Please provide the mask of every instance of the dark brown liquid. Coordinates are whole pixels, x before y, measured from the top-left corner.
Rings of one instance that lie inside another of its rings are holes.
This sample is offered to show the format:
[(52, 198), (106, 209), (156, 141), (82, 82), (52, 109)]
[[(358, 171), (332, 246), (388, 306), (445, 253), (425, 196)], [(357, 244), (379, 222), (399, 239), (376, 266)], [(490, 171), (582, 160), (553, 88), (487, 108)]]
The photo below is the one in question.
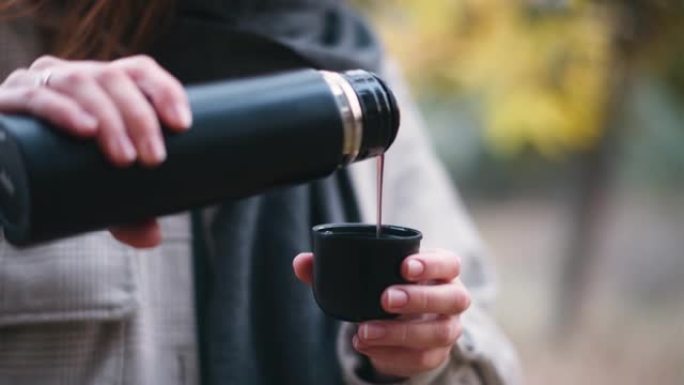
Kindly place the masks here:
[(382, 200), (384, 169), (384, 154), (377, 157), (377, 201), (376, 218), (377, 222), (376, 227), (376, 235), (379, 239), (382, 234), (382, 206), (383, 198)]

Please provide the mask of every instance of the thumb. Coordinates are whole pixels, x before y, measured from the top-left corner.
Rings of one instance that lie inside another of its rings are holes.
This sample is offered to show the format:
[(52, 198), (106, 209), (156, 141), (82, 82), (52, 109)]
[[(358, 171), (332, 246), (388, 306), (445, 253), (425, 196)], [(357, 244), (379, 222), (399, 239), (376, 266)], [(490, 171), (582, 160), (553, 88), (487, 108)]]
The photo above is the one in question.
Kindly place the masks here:
[(311, 285), (313, 278), (313, 254), (308, 252), (306, 253), (301, 253), (296, 256), (293, 261), (293, 269), (296, 276), (299, 280), (309, 285)]

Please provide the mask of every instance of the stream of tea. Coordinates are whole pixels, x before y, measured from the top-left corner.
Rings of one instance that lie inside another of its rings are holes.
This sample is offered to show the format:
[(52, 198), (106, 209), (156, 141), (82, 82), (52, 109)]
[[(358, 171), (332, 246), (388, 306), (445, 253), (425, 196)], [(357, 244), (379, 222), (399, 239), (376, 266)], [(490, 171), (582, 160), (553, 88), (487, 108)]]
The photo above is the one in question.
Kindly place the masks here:
[(376, 164), (377, 172), (376, 177), (377, 193), (376, 205), (377, 203), (376, 212), (376, 237), (380, 238), (382, 234), (382, 214), (383, 192), (384, 166), (384, 154), (377, 156)]

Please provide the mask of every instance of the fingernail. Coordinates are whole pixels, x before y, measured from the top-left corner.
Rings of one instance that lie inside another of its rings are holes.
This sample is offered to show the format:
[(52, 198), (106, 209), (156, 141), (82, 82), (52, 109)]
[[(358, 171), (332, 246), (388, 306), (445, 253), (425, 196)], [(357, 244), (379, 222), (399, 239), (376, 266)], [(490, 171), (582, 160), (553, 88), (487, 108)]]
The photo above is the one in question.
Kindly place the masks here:
[(421, 276), (424, 271), (424, 265), (421, 261), (413, 259), (407, 262), (407, 273), (409, 278), (415, 278)]
[(359, 341), (357, 336), (355, 334), (352, 339), (352, 344), (354, 348), (358, 350), (359, 348)]
[(382, 337), (386, 334), (386, 330), (383, 326), (376, 324), (370, 323), (362, 325), (361, 329), (362, 335), (364, 340), (370, 340), (377, 339)]
[(404, 306), (408, 303), (408, 297), (407, 293), (403, 290), (399, 289), (392, 289), (394, 288), (388, 290), (387, 294), (388, 300), (388, 304), (390, 308), (396, 308)]
[(183, 128), (189, 128), (192, 124), (192, 115), (188, 107), (180, 104), (175, 106), (174, 110), (177, 117)]
[(131, 143), (128, 139), (124, 137), (120, 137), (117, 141), (119, 153), (124, 157), (126, 161), (132, 161), (136, 159), (137, 154), (135, 149)]
[(165, 147), (163, 142), (159, 139), (149, 139), (146, 143), (146, 148), (148, 152), (155, 161), (160, 163), (164, 161), (167, 155)]

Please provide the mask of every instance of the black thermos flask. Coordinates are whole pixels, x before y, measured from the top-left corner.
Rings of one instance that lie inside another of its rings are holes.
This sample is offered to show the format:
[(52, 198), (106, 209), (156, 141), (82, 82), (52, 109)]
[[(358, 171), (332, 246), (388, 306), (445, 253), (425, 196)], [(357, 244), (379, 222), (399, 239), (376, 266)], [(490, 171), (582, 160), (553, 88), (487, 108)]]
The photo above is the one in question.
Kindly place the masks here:
[(168, 158), (160, 167), (148, 168), (138, 165), (120, 169), (109, 164), (93, 141), (72, 138), (36, 119), (24, 116), (0, 116), (0, 218), (6, 239), (14, 245), (27, 245), (194, 208), (228, 199), (245, 197), (278, 185), (294, 184), (324, 176), (351, 162), (382, 154), (393, 142), (399, 126), (399, 112), (392, 93), (380, 79), (371, 73), (359, 70), (338, 73), (306, 69), (290, 72), (188, 87), (188, 93), (193, 114), (193, 128), (182, 134), (165, 134)]

